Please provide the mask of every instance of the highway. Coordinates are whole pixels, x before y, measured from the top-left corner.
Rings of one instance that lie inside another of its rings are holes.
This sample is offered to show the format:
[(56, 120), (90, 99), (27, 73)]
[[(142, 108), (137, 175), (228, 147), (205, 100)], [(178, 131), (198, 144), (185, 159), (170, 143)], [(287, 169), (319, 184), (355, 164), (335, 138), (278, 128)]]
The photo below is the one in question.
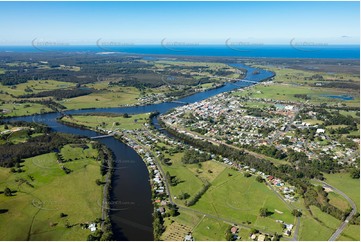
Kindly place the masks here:
[(334, 233), (329, 239), (328, 241), (335, 241), (340, 235), (346, 227), (353, 215), (356, 213), (357, 209), (356, 205), (346, 194), (334, 187), (323, 181), (317, 180), (320, 182), (325, 186), (323, 187), (327, 187), (331, 189), (335, 192), (341, 195), (348, 201), (351, 206), (352, 210), (345, 220)]

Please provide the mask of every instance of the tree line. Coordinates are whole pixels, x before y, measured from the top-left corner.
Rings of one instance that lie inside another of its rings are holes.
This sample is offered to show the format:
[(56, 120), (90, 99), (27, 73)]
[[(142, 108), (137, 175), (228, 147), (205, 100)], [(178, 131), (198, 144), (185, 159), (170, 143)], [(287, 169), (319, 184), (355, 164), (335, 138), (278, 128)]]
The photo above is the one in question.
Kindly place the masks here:
[(317, 194), (312, 191), (315, 190), (314, 185), (310, 184), (310, 179), (316, 178), (321, 180), (325, 179), (320, 171), (320, 167), (324, 165), (321, 161), (314, 160), (316, 161), (305, 160), (297, 164), (283, 164), (279, 166), (276, 166), (271, 162), (253, 156), (242, 151), (222, 144), (220, 145), (215, 145), (209, 142), (194, 138), (185, 134), (180, 133), (164, 124), (160, 119), (159, 123), (170, 133), (176, 137), (187, 142), (187, 143), (201, 148), (206, 151), (220, 155), (224, 157), (227, 157), (236, 163), (249, 166), (265, 173), (279, 178), (288, 183), (296, 187), (298, 193), (305, 198), (308, 202), (312, 203), (316, 206), (320, 207), (321, 210), (328, 213), (333, 216), (339, 219), (346, 215), (341, 211), (341, 212), (335, 207), (328, 203), (327, 198), (322, 204), (322, 206), (310, 199), (317, 199)]

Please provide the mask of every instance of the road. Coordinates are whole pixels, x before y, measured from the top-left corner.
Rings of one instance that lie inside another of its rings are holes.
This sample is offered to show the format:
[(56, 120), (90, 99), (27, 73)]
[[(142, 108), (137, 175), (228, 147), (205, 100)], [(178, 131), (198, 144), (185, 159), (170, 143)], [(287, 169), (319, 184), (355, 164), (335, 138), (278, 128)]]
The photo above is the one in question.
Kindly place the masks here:
[[(205, 139), (214, 144), (221, 145), (219, 144), (225, 145), (232, 148), (244, 151), (244, 152), (254, 156), (257, 158), (264, 159), (268, 158), (263, 155), (247, 150), (237, 147), (224, 143), (226, 142), (212, 140), (207, 137), (194, 132), (183, 129), (176, 127), (177, 131), (181, 130), (187, 133), (188, 133), (192, 134), (195, 139)], [(268, 182), (266, 182), (267, 184), (271, 189), (291, 210), (295, 208), (283, 198)], [(293, 235), (293, 236), (292, 240), (296, 241), (297, 240), (300, 223), (300, 219), (301, 218), (297, 217), (297, 221)], [(216, 216), (202, 213), (203, 214), (210, 217), (217, 218)], [(169, 127), (173, 127), (171, 125), (164, 120), (163, 120)], [(219, 219), (225, 222), (227, 222), (227, 220), (223, 219)], [(197, 212), (199, 211), (195, 211), (193, 212)], [(188, 207), (185, 208), (189, 209)]]
[(228, 144), (225, 142), (212, 139), (208, 137), (192, 131), (187, 130), (177, 125), (173, 125), (168, 122), (167, 122), (164, 120), (162, 120), (166, 125), (167, 126), (173, 129), (178, 132), (180, 131), (184, 131), (187, 134), (191, 134), (193, 138), (197, 139), (201, 139), (207, 140), (207, 141), (216, 145), (224, 145), (229, 147), (235, 149), (242, 151), (245, 153), (249, 154), (257, 158), (262, 159), (268, 160), (272, 162), (272, 158), (265, 155), (254, 152), (244, 148), (242, 148)]
[(133, 135), (128, 135), (127, 137), (131, 139), (134, 142), (141, 146), (151, 154), (152, 154), (154, 163), (155, 163), (157, 168), (160, 172), (163, 179), (163, 181), (165, 185), (166, 193), (167, 193), (169, 198), (169, 202), (172, 204), (174, 204), (173, 199), (171, 195), (169, 185), (166, 179), (166, 174), (163, 169), (160, 163), (161, 162), (153, 152), (147, 147), (143, 144), (138, 141)]
[[(281, 196), (267, 180), (266, 183), (275, 194), (285, 203), (290, 210), (296, 209), (293, 207), (293, 205), (287, 202), (282, 195)], [(298, 234), (299, 230), (300, 222), (300, 217), (296, 217), (297, 221), (294, 231), (293, 235), (292, 240), (297, 241)]]
[(291, 126), (301, 110), (303, 109), (304, 105), (308, 103), (308, 99), (305, 103), (300, 105), (295, 112), (293, 116), (289, 121), (286, 126), (284, 131), (282, 132), (281, 132), (278, 130), (276, 134), (268, 141), (269, 144), (273, 144), (273, 143), (281, 134), (282, 133), (286, 133), (290, 130), (290, 126)]
[(335, 192), (341, 195), (348, 201), (351, 206), (352, 210), (348, 216), (345, 220), (334, 233), (329, 239), (328, 241), (335, 241), (340, 235), (346, 227), (353, 215), (356, 213), (357, 209), (356, 205), (346, 194), (334, 187), (323, 181), (317, 180), (320, 182), (325, 186), (323, 187), (327, 187), (331, 189)]
[[(176, 127), (177, 131), (182, 130), (186, 132), (187, 133), (192, 133), (194, 138), (207, 139), (209, 142), (220, 145), (220, 144), (228, 146), (232, 148), (244, 151), (244, 152), (254, 156), (261, 159), (263, 159), (267, 158), (263, 155), (237, 147), (230, 145), (220, 141), (216, 141), (212, 140), (205, 136), (183, 129), (178, 128), (180, 127)], [(232, 223), (236, 223), (230, 221), (226, 219), (220, 218), (216, 216), (199, 212), (200, 211), (193, 210), (187, 207), (181, 207), (181, 208), (193, 211), (193, 212), (202, 214), (207, 216), (213, 218), (224, 221), (225, 222)], [(291, 210), (295, 208), (283, 198), (268, 182), (267, 184), (271, 189)], [(297, 240), (300, 223), (300, 219), (301, 218), (297, 217), (297, 221), (293, 235), (293, 236), (292, 240), (296, 241)], [(171, 127), (169, 123), (167, 123), (163, 120), (169, 127)], [(241, 225), (248, 228), (250, 228), (247, 226)]]

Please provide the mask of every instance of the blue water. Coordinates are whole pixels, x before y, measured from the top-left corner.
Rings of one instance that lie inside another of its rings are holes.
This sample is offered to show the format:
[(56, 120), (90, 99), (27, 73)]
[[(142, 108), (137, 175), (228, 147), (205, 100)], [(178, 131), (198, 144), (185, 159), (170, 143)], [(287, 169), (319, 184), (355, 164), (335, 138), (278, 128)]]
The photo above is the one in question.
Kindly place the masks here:
[(54, 51), (61, 52), (111, 52), (127, 54), (161, 55), (186, 56), (196, 56), (251, 57), (289, 58), (330, 58), (353, 59), (360, 59), (360, 49), (359, 45), (330, 45), (324, 46), (294, 47), (291, 45), (266, 45), (251, 47), (243, 47), (231, 48), (226, 45), (210, 45), (188, 46), (182, 46), (169, 48), (159, 45), (138, 45), (118, 47), (113, 47), (84, 46), (69, 45), (69, 46), (34, 47), (32, 46), (0, 46), (0, 52), (50, 52)]
[(322, 96), (335, 99), (340, 99), (345, 101), (349, 101), (354, 99), (354, 97), (347, 95), (322, 95)]
[[(126, 169), (116, 169), (121, 162), (116, 162), (116, 168), (112, 178), (112, 182), (111, 201), (131, 201), (135, 204), (124, 210), (111, 209), (110, 218), (112, 222), (114, 236), (113, 240), (128, 240), (139, 241), (152, 240), (152, 216), (153, 208), (151, 202), (151, 191), (148, 179), (148, 172), (145, 164), (133, 149), (113, 137), (109, 137), (104, 139), (97, 140), (105, 145), (114, 153), (116, 161), (133, 161), (127, 163)], [(232, 83), (228, 83), (221, 87), (203, 92), (194, 94), (179, 100), (181, 103), (170, 102), (143, 106), (111, 108), (105, 108), (82, 110), (77, 110), (65, 111), (69, 114), (75, 114), (93, 112), (134, 113), (154, 112), (158, 110), (161, 114), (186, 103), (191, 103), (203, 100), (214, 95), (255, 84), (244, 80), (259, 82), (271, 78), (274, 74), (268, 71), (259, 69), (260, 74), (253, 74), (255, 68), (249, 67), (242, 64), (230, 64), (233, 66), (248, 70), (245, 79)], [(70, 127), (57, 122), (56, 118), (60, 117), (60, 113), (49, 113), (23, 117), (18, 117), (6, 119), (14, 121), (19, 120), (33, 122), (44, 123), (51, 127), (54, 131), (81, 135), (89, 137), (100, 135), (93, 131)], [(156, 122), (155, 126), (160, 127)], [(153, 121), (157, 122), (154, 117)]]

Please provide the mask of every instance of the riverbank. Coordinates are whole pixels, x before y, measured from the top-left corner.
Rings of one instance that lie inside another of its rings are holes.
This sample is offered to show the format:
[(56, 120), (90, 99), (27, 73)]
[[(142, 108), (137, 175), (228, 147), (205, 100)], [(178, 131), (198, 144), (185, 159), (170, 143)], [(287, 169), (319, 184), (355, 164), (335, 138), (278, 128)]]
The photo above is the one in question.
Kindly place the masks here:
[[(128, 146), (112, 137), (101, 139), (99, 141), (107, 145), (115, 154), (115, 169), (111, 195), (112, 200), (111, 203), (110, 216), (113, 228), (114, 238), (118, 240), (125, 240), (129, 239), (136, 240), (151, 240), (153, 232), (152, 222), (153, 220), (151, 214), (154, 208), (151, 202), (151, 188), (149, 185), (149, 173), (144, 162), (136, 152), (136, 151)], [(261, 71), (260, 74), (252, 75), (253, 68), (246, 67), (247, 73), (246, 79), (254, 82), (248, 82), (238, 81), (234, 83), (227, 83), (222, 87), (207, 91), (195, 94), (179, 100), (179, 103), (165, 103), (153, 105), (120, 108), (98, 109), (92, 109), (93, 112), (107, 112), (126, 113), (130, 114), (135, 113), (157, 112), (164, 113), (175, 107), (205, 99), (216, 94), (247, 86), (271, 77), (274, 74)], [(85, 130), (63, 125), (62, 123), (56, 121), (60, 114), (54, 114), (41, 115), (30, 117), (13, 118), (9, 120), (19, 120), (44, 122), (50, 125), (55, 131), (60, 132), (73, 133), (90, 137), (94, 137), (99, 135), (98, 131)], [(67, 111), (63, 114), (71, 115), (88, 112), (85, 110), (78, 110), (76, 111)], [(138, 232), (142, 229), (142, 233)]]
[[(0, 197), (1, 217), (0, 223), (2, 227), (8, 226), (8, 230), (1, 230), (0, 239), (5, 240), (86, 240), (89, 235), (107, 240), (109, 239), (109, 221), (106, 211), (102, 210), (102, 205), (107, 199), (107, 194), (95, 181), (103, 179), (100, 173), (101, 167), (97, 159), (100, 153), (108, 153), (107, 148), (87, 139), (74, 139), (62, 146), (57, 151), (42, 154), (28, 158), (12, 169), (1, 167), (0, 172), (1, 183), (0, 190), (9, 190), (11, 194)], [(89, 231), (93, 225), (95, 231)]]

